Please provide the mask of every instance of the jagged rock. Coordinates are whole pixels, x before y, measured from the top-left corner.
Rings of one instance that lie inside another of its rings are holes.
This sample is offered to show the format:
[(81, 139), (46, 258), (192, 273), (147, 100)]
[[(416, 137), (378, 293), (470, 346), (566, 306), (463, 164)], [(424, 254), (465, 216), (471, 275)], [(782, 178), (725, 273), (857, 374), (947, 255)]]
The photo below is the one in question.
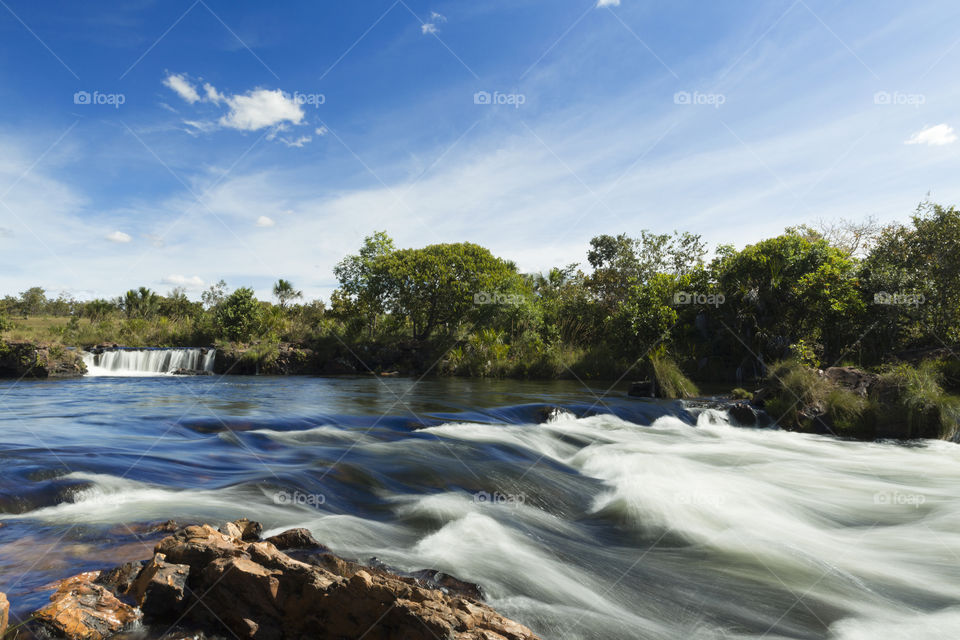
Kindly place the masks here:
[(132, 586), (131, 591), (145, 616), (153, 619), (176, 618), (183, 610), (187, 581), (190, 569), (188, 565), (167, 563), (163, 554), (155, 554), (154, 558), (144, 566)]
[(40, 344), (24, 341), (0, 341), (0, 378), (16, 377), (21, 378), (58, 378), (79, 377), (86, 373), (86, 367), (79, 352), (59, 345)]
[(302, 528), (288, 530), (274, 536), (267, 538), (266, 541), (272, 544), (279, 550), (299, 549), (318, 549), (324, 551), (329, 551), (326, 547), (316, 540), (312, 535), (309, 530)]
[(173, 371), (172, 370), (172, 375), (185, 376), (211, 376), (215, 374), (211, 371), (209, 371), (198, 369), (179, 368)]
[(108, 571), (102, 572), (94, 582), (107, 588), (118, 595), (125, 595), (129, 593), (134, 582), (137, 578), (144, 566), (145, 562), (130, 562)]
[[(197, 592), (203, 594), (203, 606), (189, 607), (188, 619), (203, 627), (216, 629), (221, 624), (240, 639), (275, 640), (286, 637), (391, 639), (430, 640), (437, 638), (464, 640), (533, 640), (537, 637), (529, 629), (503, 617), (485, 605), (467, 597), (449, 595), (439, 590), (420, 586), (415, 578), (405, 578), (375, 569), (360, 568), (354, 563), (327, 563), (331, 569), (344, 569), (344, 574), (297, 560), (278, 550), (270, 541), (251, 542), (204, 525), (185, 528), (162, 540), (155, 549), (170, 563), (189, 565), (189, 602)], [(256, 529), (248, 521), (246, 530)]]
[(9, 603), (5, 594), (0, 591), (0, 638), (5, 637), (9, 622)]
[(59, 582), (56, 591), (51, 597), (51, 604), (34, 614), (34, 619), (51, 631), (55, 635), (73, 640), (102, 640), (115, 634), (139, 620), (141, 615), (138, 610), (122, 602), (107, 588), (95, 582), (101, 572), (86, 572)]

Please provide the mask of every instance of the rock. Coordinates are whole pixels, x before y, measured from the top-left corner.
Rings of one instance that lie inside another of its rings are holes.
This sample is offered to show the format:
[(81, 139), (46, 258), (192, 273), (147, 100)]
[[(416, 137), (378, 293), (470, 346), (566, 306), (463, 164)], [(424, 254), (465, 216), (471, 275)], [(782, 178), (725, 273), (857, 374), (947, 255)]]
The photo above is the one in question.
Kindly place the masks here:
[(183, 610), (186, 592), (187, 581), (190, 569), (188, 565), (167, 563), (163, 554), (155, 554), (154, 558), (145, 565), (133, 584), (131, 591), (145, 616), (151, 619), (166, 619), (178, 617)]
[(329, 549), (315, 539), (312, 535), (309, 530), (302, 528), (288, 530), (274, 536), (267, 538), (266, 541), (272, 544), (279, 550), (297, 549), (316, 549), (326, 553)]
[(746, 402), (738, 402), (727, 405), (727, 410), (732, 419), (742, 426), (757, 426), (757, 415), (753, 408)]
[(59, 345), (40, 344), (24, 341), (0, 341), (0, 378), (59, 378), (78, 377), (86, 374), (86, 368), (79, 351)]
[[(276, 548), (270, 541), (249, 542), (206, 525), (185, 528), (159, 542), (155, 551), (165, 556), (162, 562), (189, 565), (186, 619), (206, 630), (219, 630), (224, 626), (239, 639), (276, 640), (283, 638), (344, 638), (430, 640), (438, 638), (464, 640), (536, 640), (531, 630), (502, 616), (474, 599), (423, 586), (425, 578), (454, 592), (455, 579), (443, 574), (404, 578), (382, 570), (367, 568), (322, 553), (319, 557), (331, 558), (320, 567), (296, 560)], [(308, 532), (293, 530), (276, 537), (287, 543), (310, 544), (315, 542)], [(194, 594), (203, 594), (203, 606), (190, 606), (196, 602)], [(245, 521), (245, 531), (257, 530), (255, 523)], [(151, 596), (147, 593), (143, 607), (149, 607)]]
[(836, 384), (851, 390), (858, 395), (865, 397), (869, 394), (870, 390), (879, 380), (879, 375), (862, 371), (853, 367), (831, 367), (822, 372), (825, 377)]
[(417, 581), (417, 585), (432, 589), (438, 589), (449, 595), (456, 595), (481, 602), (484, 598), (481, 587), (477, 584), (464, 581), (445, 573), (431, 570), (422, 570), (410, 574), (411, 578)]
[(144, 566), (144, 562), (133, 562), (125, 564), (106, 572), (101, 572), (100, 576), (95, 580), (95, 583), (106, 587), (112, 591), (115, 595), (125, 595), (129, 593), (134, 582), (137, 578)]
[(196, 369), (180, 368), (173, 371), (171, 375), (186, 376), (211, 376), (215, 374), (211, 371)]
[(0, 591), (0, 638), (5, 637), (9, 622), (9, 603), (5, 594)]
[(55, 635), (73, 640), (101, 640), (119, 632), (140, 619), (140, 611), (122, 602), (108, 588), (95, 583), (101, 572), (88, 572), (61, 581), (56, 585), (57, 590), (51, 597), (51, 604), (33, 615), (34, 619), (48, 629)]
[(244, 541), (256, 541), (260, 540), (263, 528), (259, 522), (251, 521), (246, 518), (242, 518), (233, 523), (241, 530), (241, 539)]
[(637, 381), (632, 383), (628, 392), (629, 396), (635, 397), (654, 398), (659, 397), (657, 394), (657, 385), (655, 381), (651, 380), (646, 380), (642, 381)]

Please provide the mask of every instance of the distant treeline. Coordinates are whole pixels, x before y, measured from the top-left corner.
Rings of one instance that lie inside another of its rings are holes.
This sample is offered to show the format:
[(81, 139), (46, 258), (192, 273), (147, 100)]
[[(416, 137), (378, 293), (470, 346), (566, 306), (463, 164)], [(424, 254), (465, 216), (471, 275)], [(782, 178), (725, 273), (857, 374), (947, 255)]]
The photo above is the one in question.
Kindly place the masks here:
[(8, 337), (51, 340), (82, 345), (109, 342), (146, 346), (294, 342), (322, 351), (357, 356), (382, 351), (429, 354), (431, 369), (440, 374), (617, 377), (637, 362), (668, 355), (694, 378), (722, 380), (762, 375), (767, 363), (789, 359), (820, 367), (846, 362), (873, 367), (911, 350), (939, 349), (948, 351), (960, 342), (960, 210), (924, 202), (905, 225), (841, 222), (789, 228), (783, 234), (739, 249), (723, 244), (710, 253), (700, 236), (691, 233), (602, 235), (591, 239), (585, 263), (559, 266), (541, 274), (522, 274), (514, 263), (470, 242), (399, 250), (384, 232), (375, 233), (334, 268), (340, 286), (328, 301), (306, 301), (290, 282), (278, 280), (272, 301), (258, 301), (249, 287), (230, 291), (223, 281), (203, 292), (201, 301), (192, 302), (180, 288), (164, 296), (142, 287), (112, 300), (77, 301), (63, 295), (52, 300), (38, 287), (0, 301), (0, 325)]

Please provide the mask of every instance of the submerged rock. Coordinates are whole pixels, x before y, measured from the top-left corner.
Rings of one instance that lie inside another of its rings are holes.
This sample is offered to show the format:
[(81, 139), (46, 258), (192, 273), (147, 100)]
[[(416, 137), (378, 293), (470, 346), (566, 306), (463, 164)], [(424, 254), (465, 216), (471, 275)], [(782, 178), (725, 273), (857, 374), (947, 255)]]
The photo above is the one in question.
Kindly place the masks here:
[(57, 590), (51, 597), (51, 604), (34, 614), (33, 618), (54, 635), (75, 640), (101, 640), (111, 637), (141, 619), (140, 611), (119, 600), (114, 593), (105, 587), (95, 582), (101, 572), (87, 572), (61, 581), (56, 584)]

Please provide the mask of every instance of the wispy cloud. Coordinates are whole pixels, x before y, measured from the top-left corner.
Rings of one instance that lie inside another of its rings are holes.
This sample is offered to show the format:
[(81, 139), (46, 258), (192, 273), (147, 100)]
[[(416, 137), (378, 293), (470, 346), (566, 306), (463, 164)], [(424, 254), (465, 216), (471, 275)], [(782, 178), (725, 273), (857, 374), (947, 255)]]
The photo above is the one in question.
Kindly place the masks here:
[(259, 216), (256, 222), (256, 227), (266, 228), (273, 227), (277, 224), (273, 219), (267, 216)]
[(928, 127), (913, 134), (904, 144), (915, 145), (920, 144), (930, 146), (941, 146), (953, 143), (957, 140), (957, 136), (952, 127), (946, 124), (939, 124), (939, 125)]
[(205, 286), (205, 281), (198, 276), (187, 277), (179, 274), (172, 274), (162, 278), (161, 283), (164, 284), (182, 287), (192, 290), (200, 289)]
[(105, 239), (111, 242), (118, 243), (129, 243), (132, 239), (130, 235), (124, 232), (118, 230), (110, 233), (105, 236)]

